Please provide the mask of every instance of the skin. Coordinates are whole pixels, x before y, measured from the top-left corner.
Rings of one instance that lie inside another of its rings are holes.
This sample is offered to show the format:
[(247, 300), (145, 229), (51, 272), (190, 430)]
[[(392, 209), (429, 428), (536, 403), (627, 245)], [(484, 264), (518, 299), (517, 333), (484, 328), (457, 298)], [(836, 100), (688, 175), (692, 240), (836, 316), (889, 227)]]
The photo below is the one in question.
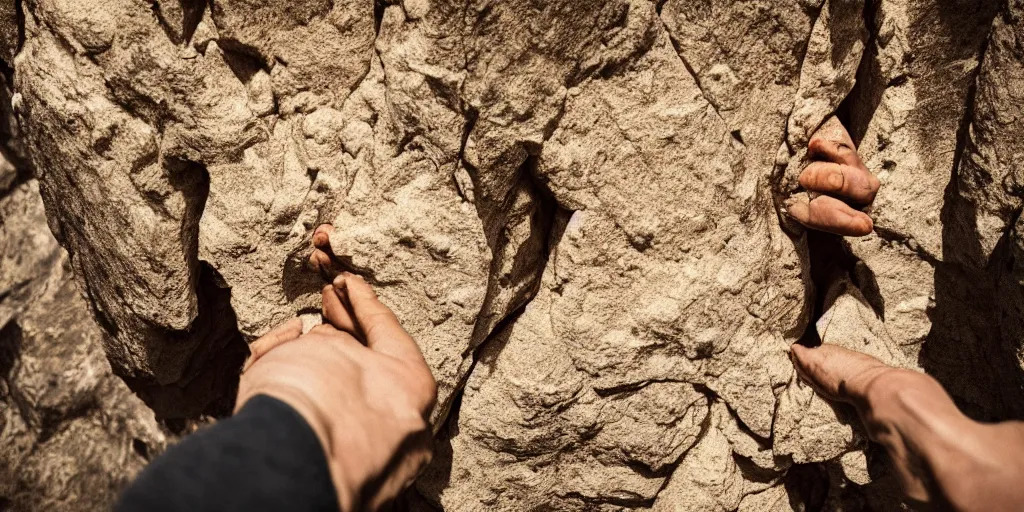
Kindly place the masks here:
[(791, 354), (799, 376), (825, 398), (854, 404), (870, 438), (884, 447), (904, 491), (910, 501), (935, 508), (968, 511), (1019, 511), (1024, 501), (1024, 424), (1017, 421), (983, 425), (963, 415), (937, 381), (930, 376), (913, 371), (893, 368), (869, 356), (832, 345), (809, 348), (794, 344)]
[[(982, 424), (964, 416), (938, 382), (930, 376), (909, 370), (893, 368), (870, 356), (833, 345), (825, 345), (815, 348), (792, 345), (791, 356), (799, 376), (826, 399), (854, 404), (871, 439), (885, 448), (908, 501), (924, 507), (970, 511), (1020, 510), (1024, 500), (1024, 422)], [(839, 121), (831, 120), (814, 135), (809, 144), (809, 155), (815, 160), (804, 169), (799, 178), (800, 185), (817, 196), (810, 200), (793, 198), (786, 202), (786, 209), (790, 216), (808, 228), (844, 236), (862, 236), (872, 233), (873, 221), (861, 208), (869, 207), (879, 189), (880, 183), (863, 164), (849, 135)]]
[(873, 220), (862, 210), (871, 204), (880, 187), (880, 182), (864, 165), (850, 136), (842, 124), (833, 118), (813, 135), (808, 145), (808, 155), (813, 161), (804, 169), (799, 177), (800, 185), (815, 196), (809, 200), (802, 194), (787, 200), (785, 204), (788, 215), (808, 228), (844, 236), (865, 236), (873, 231)]
[[(315, 230), (310, 266), (332, 283), (322, 289), (324, 323), (303, 336), (301, 320), (293, 319), (254, 342), (241, 379), (237, 408), (259, 393), (276, 397), (294, 407), (309, 423), (324, 446), (342, 510), (378, 509), (398, 495), (430, 460), (430, 431), (426, 419), (436, 400), (436, 384), (414, 340), (403, 330), (394, 314), (378, 300), (370, 286), (358, 276), (340, 271), (339, 262), (329, 246), (333, 227), (324, 224)], [(1024, 499), (1024, 423), (981, 424), (963, 416), (936, 380), (924, 374), (890, 367), (867, 355), (830, 345), (813, 348), (794, 345), (790, 353), (799, 376), (825, 398), (854, 404), (871, 439), (885, 447), (907, 497), (916, 503), (960, 510), (1017, 510)], [(809, 153), (815, 160), (800, 174), (800, 183), (812, 197), (787, 201), (787, 214), (808, 228), (846, 236), (865, 236), (873, 230), (872, 220), (862, 209), (872, 204), (880, 182), (866, 169), (845, 129), (837, 122), (828, 122), (809, 142)]]
[(431, 434), (427, 419), (436, 399), (436, 384), (417, 345), (401, 326), (393, 313), (379, 301), (370, 286), (358, 276), (342, 272), (322, 290), (324, 324), (302, 335), (302, 321), (296, 318), (278, 327), (251, 344), (251, 356), (243, 369), (236, 407), (240, 409), (252, 397), (262, 394), (274, 397), (292, 406), (309, 423), (323, 446), (342, 510), (375, 510), (390, 502), (409, 485), (431, 458)]

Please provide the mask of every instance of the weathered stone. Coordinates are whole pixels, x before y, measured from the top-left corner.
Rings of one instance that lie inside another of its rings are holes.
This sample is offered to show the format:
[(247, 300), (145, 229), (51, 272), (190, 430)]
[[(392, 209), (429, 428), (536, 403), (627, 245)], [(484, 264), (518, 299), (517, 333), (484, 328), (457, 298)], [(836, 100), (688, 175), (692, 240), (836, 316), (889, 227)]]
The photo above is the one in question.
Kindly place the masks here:
[[(901, 367), (922, 367), (942, 380), (972, 415), (992, 419), (1020, 416), (1024, 304), (1020, 211), (1020, 3), (964, 0), (723, 0), (499, 2), (438, 0), (301, 2), (102, 0), (87, 8), (71, 0), (23, 0), (25, 43), (11, 64), (12, 95), (0, 83), (0, 101), (18, 114), (18, 127), (0, 116), (0, 132), (22, 145), (5, 153), (16, 168), (35, 168), (50, 221), (106, 335), (103, 345), (114, 368), (163, 419), (227, 412), (244, 344), (296, 313), (316, 312), (321, 277), (306, 269), (310, 233), (319, 222), (336, 226), (330, 242), (340, 265), (367, 278), (419, 343), (439, 383), (438, 457), (416, 489), (418, 506), (462, 510), (655, 508), (661, 510), (787, 510), (827, 503), (895, 503), (890, 480), (876, 478), (850, 410), (828, 404), (798, 382), (787, 356), (788, 346), (806, 335), (871, 353)], [(883, 185), (875, 206), (876, 234), (858, 241), (808, 236), (778, 210), (807, 160), (806, 145), (813, 132), (845, 123)], [(0, 271), (0, 281), (22, 305), (40, 292), (14, 285), (40, 269), (23, 261)], [(0, 169), (0, 185), (15, 186), (29, 176)], [(13, 2), (0, 3), (0, 29), (13, 12)], [(823, 281), (823, 262), (840, 269)]]
[[(867, 441), (860, 428), (856, 414), (848, 405), (828, 403), (800, 381), (794, 379), (780, 397), (775, 417), (773, 446), (774, 456), (790, 456), (793, 462), (799, 464), (829, 461), (863, 449)], [(884, 324), (880, 321), (859, 290), (848, 277), (839, 275), (825, 295), (825, 310), (814, 326), (822, 343), (837, 345), (871, 355), (888, 364), (898, 367), (910, 367), (899, 348), (886, 332)]]
[(4, 0), (0, 2), (0, 64), (0, 70), (4, 66), (9, 65), (13, 59), (18, 48), (19, 38), (19, 30), (17, 4), (14, 0)]
[(156, 424), (153, 413), (113, 374), (102, 351), (101, 332), (69, 271), (67, 257), (47, 229), (37, 183), (31, 180), (0, 198), (0, 504), (13, 510), (94, 510), (110, 508), (120, 490), (150, 458), (162, 452), (167, 440)]

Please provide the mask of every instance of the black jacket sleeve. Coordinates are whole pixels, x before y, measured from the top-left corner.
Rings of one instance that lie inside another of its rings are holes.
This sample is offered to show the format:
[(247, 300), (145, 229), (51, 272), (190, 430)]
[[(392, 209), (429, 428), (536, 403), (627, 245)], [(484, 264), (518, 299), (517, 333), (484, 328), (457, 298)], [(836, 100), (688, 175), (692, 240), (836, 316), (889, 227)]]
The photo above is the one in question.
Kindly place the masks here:
[(324, 511), (338, 509), (338, 502), (322, 447), (313, 430), (295, 410), (277, 399), (262, 395), (253, 398), (233, 417), (198, 431), (171, 448), (147, 467), (123, 494), (115, 509), (119, 512), (150, 511)]

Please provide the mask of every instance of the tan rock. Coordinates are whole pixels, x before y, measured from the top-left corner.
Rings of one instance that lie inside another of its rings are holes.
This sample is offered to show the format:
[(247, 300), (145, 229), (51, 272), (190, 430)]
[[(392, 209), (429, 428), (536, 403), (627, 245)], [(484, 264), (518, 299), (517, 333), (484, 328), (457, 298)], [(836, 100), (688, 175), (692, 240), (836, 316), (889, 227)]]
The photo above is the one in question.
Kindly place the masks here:
[(102, 332), (92, 319), (88, 306), (70, 272), (66, 255), (47, 229), (37, 184), (33, 179), (0, 198), (0, 503), (12, 510), (93, 510), (110, 508), (120, 491), (146, 462), (163, 451), (168, 439), (157, 425), (152, 411), (113, 374), (102, 351)]
[[(37, 174), (49, 221), (106, 336), (99, 337), (114, 368), (164, 420), (227, 412), (245, 343), (296, 314), (315, 317), (321, 277), (306, 268), (311, 230), (323, 222), (336, 226), (330, 244), (343, 266), (366, 277), (418, 341), (439, 383), (439, 405), (432, 415), (440, 449), (413, 502), (453, 510), (621, 510), (786, 510), (812, 504), (881, 503), (892, 489), (872, 471), (850, 410), (828, 404), (797, 382), (786, 350), (812, 326), (819, 338), (936, 375), (970, 413), (988, 420), (1020, 416), (1024, 298), (1019, 219), (1020, 0), (997, 2), (898, 0), (511, 1), (459, 0), (244, 2), (101, 0), (87, 8), (72, 0), (24, 0), (22, 15), (0, 0), (0, 30), (13, 23), (25, 44), (0, 31), (0, 126), (9, 167), (0, 167), (0, 193)], [(777, 208), (797, 187), (811, 134), (843, 120), (884, 185), (874, 208), (876, 234), (860, 240), (812, 242)], [(0, 283), (22, 309), (0, 305), (0, 320), (19, 318), (24, 305), (44, 301), (39, 288), (18, 288), (54, 251), (19, 238), (4, 247)], [(814, 284), (811, 270), (830, 243), (837, 252), (840, 279)], [(14, 261), (21, 246), (34, 259)]]

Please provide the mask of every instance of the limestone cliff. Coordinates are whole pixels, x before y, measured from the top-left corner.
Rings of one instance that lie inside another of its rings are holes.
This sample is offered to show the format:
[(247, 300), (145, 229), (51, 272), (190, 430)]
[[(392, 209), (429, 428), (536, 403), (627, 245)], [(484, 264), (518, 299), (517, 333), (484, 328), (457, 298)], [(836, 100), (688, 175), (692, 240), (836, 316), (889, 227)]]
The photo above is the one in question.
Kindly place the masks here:
[[(89, 305), (112, 369), (167, 423), (227, 412), (246, 343), (294, 314), (316, 310), (320, 278), (305, 267), (311, 230), (324, 221), (336, 226), (331, 245), (349, 269), (366, 277), (419, 343), (439, 383), (436, 460), (408, 498), (412, 507), (452, 510), (780, 510), (833, 503), (892, 509), (899, 504), (884, 463), (851, 422), (846, 409), (830, 406), (797, 381), (786, 351), (803, 336), (839, 343), (937, 376), (969, 414), (986, 420), (1024, 417), (1024, 243), (1019, 232), (1023, 170), (1024, 1), (1018, 0), (554, 0), (253, 1), (249, 0), (0, 0), (0, 71), (10, 88), (0, 125), (22, 172), (0, 170), (0, 183), (38, 183), (47, 218)], [(855, 241), (808, 235), (777, 212), (790, 178), (804, 165), (808, 138), (833, 115), (846, 125), (883, 186), (874, 207), (875, 234)]]

